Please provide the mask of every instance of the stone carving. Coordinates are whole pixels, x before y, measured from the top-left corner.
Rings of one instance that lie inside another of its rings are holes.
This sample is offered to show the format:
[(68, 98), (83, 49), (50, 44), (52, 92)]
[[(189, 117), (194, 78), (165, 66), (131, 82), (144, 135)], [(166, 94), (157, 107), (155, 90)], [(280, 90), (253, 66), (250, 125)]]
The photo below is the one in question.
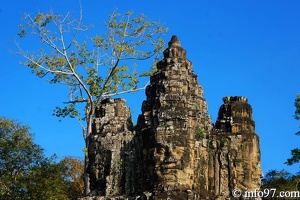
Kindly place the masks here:
[(251, 106), (246, 102), (248, 102), (247, 98), (235, 96), (236, 97), (224, 97), (223, 100), (224, 104), (220, 107), (220, 110), (218, 115), (218, 119), (216, 123), (216, 128), (221, 130), (222, 131), (236, 133), (242, 132), (253, 133), (255, 128), (255, 124), (252, 118), (252, 110)]
[(125, 99), (105, 99), (96, 110), (96, 116), (93, 126), (93, 133), (89, 139), (89, 146), (88, 151), (90, 163), (88, 167), (90, 178), (91, 191), (90, 197), (82, 198), (87, 200), (96, 199), (185, 199), (193, 200), (204, 199), (228, 199), (232, 197), (230, 192), (234, 189), (249, 190), (259, 188), (262, 174), (260, 167), (260, 158), (259, 137), (254, 133), (255, 124), (252, 118), (252, 109), (246, 97), (223, 97), (224, 104), (220, 108), (217, 121), (214, 127), (208, 112), (207, 102), (203, 97), (203, 89), (198, 83), (197, 77), (192, 70), (192, 64), (186, 57), (186, 52), (182, 47), (177, 37), (173, 36), (168, 44), (168, 48), (163, 52), (164, 58), (157, 65), (157, 70), (150, 78), (150, 83), (146, 90), (146, 99), (142, 104), (142, 112), (139, 116), (137, 124), (133, 129), (129, 109), (125, 104)]
[[(200, 148), (195, 149), (196, 133), (198, 130), (204, 139), (212, 128), (212, 123), (210, 117), (207, 112), (207, 104), (203, 97), (203, 88), (198, 84), (197, 77), (192, 71), (192, 64), (189, 60), (185, 58), (186, 52), (180, 45), (177, 37), (174, 35), (169, 43), (169, 47), (164, 52), (164, 59), (157, 63), (158, 71), (150, 78), (150, 84), (147, 88), (146, 92), (147, 98), (143, 104), (142, 114), (139, 118), (138, 123), (138, 132), (141, 132), (143, 140), (143, 155), (147, 179), (144, 183), (146, 189), (152, 193), (153, 198), (160, 199), (169, 199), (180, 198), (187, 199), (194, 187), (205, 189), (208, 185), (202, 184), (200, 186), (199, 182), (205, 183), (206, 176), (200, 177), (194, 175), (198, 173), (198, 167), (202, 167), (203, 163), (208, 161), (204, 154), (201, 154)], [(204, 141), (197, 141), (201, 143)]]
[(129, 160), (125, 160), (131, 152), (126, 148), (132, 140), (134, 136), (132, 131), (133, 129), (129, 108), (125, 104), (125, 99), (107, 99), (102, 101), (100, 107), (97, 107), (93, 127), (93, 134), (89, 137), (88, 154), (89, 161), (88, 171), (90, 178), (90, 188), (93, 194), (104, 196), (114, 196), (123, 194), (125, 189), (123, 180), (125, 176), (126, 166), (123, 164)]
[(213, 193), (218, 194), (224, 197), (229, 196), (231, 191), (237, 188), (243, 191), (253, 191), (258, 188), (260, 188), (260, 180), (262, 176), (262, 172), (260, 166), (260, 152), (259, 139), (258, 135), (254, 132), (255, 124), (252, 118), (252, 109), (248, 102), (247, 98), (235, 96), (236, 97), (223, 97), (224, 104), (220, 108), (218, 118), (214, 129), (210, 135), (211, 139), (215, 142), (214, 150), (210, 152), (211, 161), (210, 165), (215, 167), (215, 170), (210, 173), (209, 172), (210, 178), (213, 182), (212, 185)]

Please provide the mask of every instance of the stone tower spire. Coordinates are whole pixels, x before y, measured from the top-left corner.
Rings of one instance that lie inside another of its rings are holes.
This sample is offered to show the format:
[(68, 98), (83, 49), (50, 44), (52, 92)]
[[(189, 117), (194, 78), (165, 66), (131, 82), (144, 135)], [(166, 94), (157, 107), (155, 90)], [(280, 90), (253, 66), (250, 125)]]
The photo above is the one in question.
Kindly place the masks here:
[[(147, 99), (143, 102), (142, 111), (138, 121), (138, 127), (142, 134), (143, 141), (144, 163), (146, 173), (144, 185), (145, 189), (151, 192), (154, 198), (159, 199), (177, 199), (179, 198), (186, 199), (198, 194), (194, 194), (196, 187), (199, 194), (202, 190), (207, 190), (207, 175), (200, 175), (204, 169), (203, 163), (208, 163), (206, 152), (202, 152), (201, 147), (207, 145), (206, 137), (212, 128), (211, 118), (208, 114), (207, 104), (203, 96), (203, 89), (198, 83), (197, 77), (192, 70), (192, 64), (186, 57), (186, 52), (180, 45), (178, 38), (174, 35), (168, 44), (168, 48), (164, 52), (164, 59), (157, 63), (157, 70), (150, 80), (150, 84), (146, 90)], [(202, 165), (199, 163), (201, 159)]]
[(175, 35), (173, 35), (169, 43), (168, 42), (168, 46), (169, 48), (174, 47), (180, 47), (180, 41), (179, 41), (177, 36)]
[(126, 156), (131, 150), (127, 150), (127, 146), (131, 144), (134, 136), (132, 131), (133, 127), (131, 119), (131, 114), (129, 109), (126, 105), (125, 100), (120, 98), (116, 99), (106, 99), (101, 101), (100, 105), (96, 108), (92, 134), (89, 138), (88, 154), (89, 164), (87, 172), (90, 178), (90, 183), (91, 195), (96, 195), (108, 197), (122, 195), (124, 192), (125, 185), (124, 176), (129, 176), (125, 173), (128, 171), (128, 156)]
[(252, 110), (251, 106), (247, 103), (248, 99), (246, 97), (238, 96), (228, 96), (223, 98), (224, 103), (220, 108), (217, 121), (216, 122), (216, 129), (218, 129), (221, 131), (229, 132), (233, 133), (248, 132), (253, 133), (255, 128), (255, 124), (252, 118)]
[(220, 108), (214, 131), (212, 132), (210, 137), (213, 142), (210, 151), (210, 166), (213, 166), (209, 172), (210, 179), (212, 180), (210, 190), (217, 196), (229, 197), (234, 189), (238, 189), (242, 191), (253, 191), (257, 188), (260, 188), (262, 173), (260, 166), (260, 147), (258, 135), (254, 132), (255, 124), (252, 118), (252, 107), (248, 104), (248, 100), (246, 97), (238, 96), (228, 96), (223, 98), (224, 103)]

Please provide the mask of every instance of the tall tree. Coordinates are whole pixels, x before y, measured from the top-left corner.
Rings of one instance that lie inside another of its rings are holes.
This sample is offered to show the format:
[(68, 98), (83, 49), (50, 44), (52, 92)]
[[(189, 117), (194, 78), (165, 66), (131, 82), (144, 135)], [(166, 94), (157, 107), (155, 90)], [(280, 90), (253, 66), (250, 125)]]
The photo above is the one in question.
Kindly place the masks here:
[(41, 147), (33, 143), (33, 139), (32, 134), (28, 133), (30, 127), (19, 124), (12, 120), (1, 117), (0, 120), (0, 197), (14, 197), (15, 191), (20, 189), (20, 179), (26, 174), (30, 167), (38, 163), (43, 158), (42, 151)]
[[(92, 124), (96, 107), (101, 101), (101, 99), (115, 95), (144, 89), (147, 83), (143, 87), (139, 87), (139, 77), (151, 75), (149, 69), (144, 72), (137, 68), (137, 61), (153, 58), (155, 62), (163, 49), (164, 43), (160, 36), (168, 30), (159, 23), (151, 21), (142, 14), (135, 16), (130, 11), (123, 15), (115, 11), (111, 13), (108, 20), (104, 24), (107, 29), (107, 33), (91, 36), (87, 39), (82, 39), (80, 33), (86, 33), (91, 27), (85, 26), (82, 22), (82, 12), (80, 9), (80, 14), (78, 19), (73, 19), (70, 12), (65, 15), (54, 14), (53, 12), (47, 13), (39, 13), (34, 16), (27, 14), (24, 16), (25, 23), (18, 26), (20, 29), (19, 36), (26, 39), (28, 35), (34, 35), (40, 42), (38, 53), (28, 53), (18, 44), (19, 54), (26, 59), (22, 64), (32, 69), (32, 72), (40, 78), (48, 77), (49, 83), (58, 83), (69, 87), (69, 99), (64, 103), (68, 104), (64, 107), (56, 107), (54, 115), (60, 117), (64, 117), (69, 116), (73, 118), (77, 118), (80, 123), (83, 119), (87, 124), (82, 124), (83, 136), (87, 146), (88, 138), (92, 131)], [(84, 112), (79, 112), (78, 104), (85, 103)], [(86, 175), (86, 193), (89, 193), (88, 177)], [(86, 166), (88, 162), (86, 155)]]
[[(299, 93), (296, 97), (294, 104), (296, 109), (295, 112), (295, 116), (294, 116), (296, 120), (300, 120), (300, 95)], [(296, 135), (300, 135), (300, 131), (299, 130), (296, 134)]]
[[(263, 192), (264, 199), (272, 199), (276, 198), (279, 194), (280, 191), (295, 191), (299, 190), (299, 182), (300, 178), (299, 175), (293, 175), (288, 172), (284, 170), (279, 171), (275, 170), (270, 170), (265, 176), (262, 180), (262, 186), (260, 190)], [(276, 193), (273, 194), (273, 193), (272, 189), (276, 189)]]
[(84, 168), (82, 160), (76, 158), (70, 157), (66, 157), (59, 162), (55, 162), (54, 158), (45, 158), (39, 165), (32, 167), (32, 168), (23, 180), (25, 180), (23, 184), (26, 188), (26, 197), (30, 197), (27, 199), (35, 199), (39, 200), (46, 199), (44, 200), (53, 199), (57, 199), (61, 200), (66, 199), (73, 199), (75, 200), (79, 198), (84, 196), (84, 190), (83, 181), (82, 177)]
[[(291, 150), (292, 157), (286, 160), (288, 161), (284, 164), (291, 165), (292, 165), (296, 163), (299, 163), (300, 159), (300, 149), (298, 148), (296, 148)], [(294, 118), (297, 120), (300, 120), (300, 95), (299, 93), (296, 97), (294, 104), (296, 109), (295, 112)], [(299, 131), (295, 134), (299, 136), (300, 135), (300, 131)]]
[(7, 118), (0, 117), (0, 199), (34, 199), (38, 200), (49, 199), (77, 199), (78, 197), (82, 197), (83, 189), (81, 177), (83, 169), (82, 161), (71, 157), (68, 157), (57, 163), (55, 157), (45, 158), (43, 149), (38, 145), (33, 142), (33, 136), (29, 131), (29, 127)]
[(70, 192), (66, 186), (70, 183), (66, 176), (66, 167), (63, 163), (59, 163), (55, 162), (55, 156), (50, 158), (45, 158), (37, 165), (32, 166), (26, 175), (22, 179), (22, 184), (21, 184), (23, 191), (21, 195), (21, 199), (34, 199), (38, 200), (57, 199), (65, 200), (70, 199)]
[(68, 181), (67, 188), (70, 200), (71, 199), (78, 199), (78, 197), (83, 197), (84, 195), (84, 184), (82, 176), (84, 173), (84, 163), (82, 159), (70, 156), (63, 159), (62, 159), (60, 163), (65, 167), (66, 167), (66, 178)]

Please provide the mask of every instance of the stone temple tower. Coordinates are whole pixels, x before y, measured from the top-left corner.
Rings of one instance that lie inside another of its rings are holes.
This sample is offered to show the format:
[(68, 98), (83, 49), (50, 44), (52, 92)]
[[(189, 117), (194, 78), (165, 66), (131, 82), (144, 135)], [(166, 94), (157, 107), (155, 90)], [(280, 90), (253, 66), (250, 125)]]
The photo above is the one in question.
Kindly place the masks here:
[(93, 132), (89, 139), (88, 152), (89, 164), (87, 172), (90, 178), (90, 189), (93, 195), (98, 195), (107, 197), (114, 196), (118, 196), (124, 194), (125, 190), (125, 184), (124, 177), (129, 173), (125, 173), (128, 169), (128, 165), (124, 165), (129, 162), (127, 154), (132, 150), (127, 148), (129, 144), (131, 144), (133, 140), (133, 127), (131, 119), (131, 114), (129, 109), (125, 104), (125, 99), (106, 99), (101, 102), (101, 105), (97, 107), (95, 112), (96, 116), (93, 125)]
[(209, 171), (210, 189), (211, 193), (217, 196), (225, 198), (226, 197), (230, 197), (232, 191), (235, 189), (242, 191), (253, 191), (256, 189), (260, 188), (262, 173), (260, 166), (260, 148), (258, 135), (254, 132), (255, 128), (255, 124), (252, 118), (252, 109), (248, 102), (247, 98), (239, 96), (230, 96), (222, 98), (224, 103), (220, 108), (217, 121), (214, 130), (211, 132), (210, 137), (212, 142), (209, 150), (210, 164), (211, 167)]
[(208, 182), (207, 174), (203, 173), (207, 168), (208, 160), (206, 149), (207, 145), (207, 138), (212, 128), (212, 122), (208, 113), (207, 104), (203, 96), (203, 88), (198, 84), (197, 77), (192, 70), (192, 64), (186, 57), (186, 52), (181, 46), (177, 37), (173, 36), (171, 40), (168, 44), (168, 48), (163, 53), (164, 59), (157, 64), (157, 71), (151, 78), (150, 84), (146, 90), (147, 99), (143, 102), (142, 111), (138, 121), (138, 131), (142, 133), (144, 164), (146, 172), (144, 178), (145, 189), (151, 192), (154, 198), (159, 199), (181, 199), (194, 198), (194, 191), (208, 191)]
[(151, 199), (163, 200), (168, 199), (174, 200), (227, 199), (233, 199), (232, 192), (235, 188), (244, 191), (253, 191), (260, 187), (262, 173), (260, 166), (260, 153), (259, 138), (255, 131), (255, 123), (252, 117), (252, 109), (245, 97), (236, 96), (223, 98), (224, 104), (220, 107), (217, 121), (214, 126), (208, 113), (207, 103), (203, 96), (203, 88), (198, 83), (197, 77), (192, 70), (192, 64), (186, 57), (186, 52), (181, 46), (180, 42), (176, 36), (172, 36), (167, 48), (163, 53), (164, 58), (157, 63), (157, 70), (150, 78), (150, 83), (146, 90), (146, 98), (142, 104), (142, 112), (139, 116), (136, 127), (132, 125), (129, 108), (125, 104), (125, 99), (109, 99), (103, 100), (96, 110), (96, 114), (93, 125), (93, 132), (88, 141), (88, 157), (90, 162), (87, 168), (90, 179), (90, 188), (92, 192), (83, 200), (113, 200), (138, 199), (142, 200)]

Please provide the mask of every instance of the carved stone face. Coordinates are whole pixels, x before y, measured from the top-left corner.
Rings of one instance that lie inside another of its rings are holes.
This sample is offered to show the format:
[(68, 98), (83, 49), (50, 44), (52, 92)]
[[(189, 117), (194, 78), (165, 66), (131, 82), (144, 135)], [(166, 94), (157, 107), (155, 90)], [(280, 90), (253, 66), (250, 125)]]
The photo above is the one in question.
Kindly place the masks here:
[(156, 148), (155, 155), (155, 171), (156, 181), (160, 182), (159, 187), (166, 187), (172, 190), (176, 190), (180, 188), (180, 190), (188, 190), (192, 189), (193, 181), (192, 177), (194, 173), (193, 169), (187, 168), (185, 165), (189, 163), (188, 161), (185, 161), (187, 154), (187, 147), (179, 146), (173, 146), (171, 149), (170, 146), (164, 145), (160, 145)]
[(181, 170), (182, 168), (182, 158), (184, 153), (185, 147), (180, 146), (176, 146), (172, 148), (166, 145), (159, 145), (156, 149), (155, 155), (156, 161), (156, 167), (158, 167), (162, 173), (170, 173), (169, 169), (176, 169)]

